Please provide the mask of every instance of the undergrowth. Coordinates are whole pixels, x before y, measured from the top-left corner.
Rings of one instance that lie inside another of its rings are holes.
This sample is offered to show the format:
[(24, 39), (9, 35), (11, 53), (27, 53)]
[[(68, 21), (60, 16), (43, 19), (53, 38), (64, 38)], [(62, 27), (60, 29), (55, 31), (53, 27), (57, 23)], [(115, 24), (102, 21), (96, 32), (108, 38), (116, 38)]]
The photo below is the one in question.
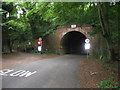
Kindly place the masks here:
[(106, 88), (112, 88), (119, 89), (120, 90), (120, 88), (119, 83), (114, 81), (113, 79), (115, 78), (112, 77), (110, 78), (106, 79), (108, 80), (101, 81), (97, 83), (99, 88), (105, 89)]
[(33, 50), (32, 50), (27, 53), (36, 54), (47, 54), (47, 55), (51, 54), (55, 54), (60, 55), (62, 53), (50, 51), (47, 50), (40, 52), (36, 50), (37, 51)]
[(117, 75), (115, 75), (119, 72), (115, 71), (116, 69), (117, 71), (120, 66), (120, 64), (119, 63), (113, 67), (112, 68), (110, 64), (117, 64), (113, 62), (115, 61), (113, 60), (108, 60), (105, 56), (104, 58), (101, 54), (100, 56), (100, 53), (96, 52), (98, 53), (94, 53), (88, 57), (96, 58), (96, 62), (97, 61), (103, 64), (104, 69), (110, 70), (110, 74), (109, 72), (110, 76), (111, 77), (103, 81), (101, 81), (97, 83), (98, 87), (103, 89), (110, 88), (114, 88), (118, 90), (120, 90), (120, 85), (119, 87), (120, 83), (116, 82), (115, 79)]

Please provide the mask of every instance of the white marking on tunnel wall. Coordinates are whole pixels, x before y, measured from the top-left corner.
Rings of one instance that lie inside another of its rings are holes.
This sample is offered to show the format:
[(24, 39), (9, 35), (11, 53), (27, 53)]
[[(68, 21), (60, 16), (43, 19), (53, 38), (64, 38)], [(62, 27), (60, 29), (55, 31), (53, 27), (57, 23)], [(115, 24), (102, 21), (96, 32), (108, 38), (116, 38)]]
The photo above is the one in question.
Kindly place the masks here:
[(74, 25), (71, 25), (71, 28), (76, 28), (78, 26)]
[(18, 77), (28, 77), (36, 73), (38, 72), (36, 71), (34, 71), (30, 72), (32, 71), (22, 70), (17, 70), (17, 71), (13, 69), (2, 69), (4, 70), (0, 70), (0, 74), (1, 76), (5, 76)]

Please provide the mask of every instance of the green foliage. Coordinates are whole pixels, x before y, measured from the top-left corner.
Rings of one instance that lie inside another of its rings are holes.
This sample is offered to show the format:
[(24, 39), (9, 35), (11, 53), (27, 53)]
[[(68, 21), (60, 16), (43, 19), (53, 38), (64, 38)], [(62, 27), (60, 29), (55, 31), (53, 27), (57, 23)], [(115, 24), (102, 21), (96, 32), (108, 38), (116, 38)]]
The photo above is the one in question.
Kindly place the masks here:
[(97, 52), (94, 51), (90, 56), (90, 57), (94, 57), (97, 58), (98, 61), (106, 65), (106, 63), (109, 63), (113, 61), (107, 59), (106, 56), (101, 55), (100, 51), (95, 51)]
[(102, 56), (102, 60), (100, 57), (99, 61), (103, 63), (109, 63), (113, 61), (108, 59), (107, 58)]
[(44, 54), (48, 55), (53, 54), (60, 55), (60, 53), (59, 52), (55, 52), (46, 50), (41, 52), (36, 51), (38, 50), (33, 50), (31, 49), (26, 51), (29, 53), (36, 54)]
[(90, 8), (88, 5), (88, 3), (78, 2), (80, 3), (76, 2), (78, 3), (74, 2), (53, 2), (55, 3), (51, 3), (47, 4), (47, 10), (45, 9), (46, 11), (44, 15), (45, 20), (48, 20), (54, 24), (59, 25), (63, 25), (78, 24), (90, 24), (90, 22), (95, 23), (96, 21), (97, 20), (93, 20), (95, 19), (91, 17), (91, 16), (95, 17), (93, 16), (97, 17), (96, 13), (92, 14), (94, 13), (91, 11), (95, 11), (96, 8)]
[(99, 58), (100, 54), (100, 52), (96, 51), (97, 52), (93, 52), (90, 56), (92, 57)]
[(99, 88), (105, 89), (108, 88), (114, 88), (119, 89), (120, 87), (119, 87), (117, 82), (113, 81), (113, 78), (109, 78), (109, 79), (102, 81), (101, 81), (97, 83)]
[(60, 53), (59, 52), (55, 52), (46, 50), (47, 51), (43, 51), (42, 54), (55, 54), (60, 55)]
[[(89, 32), (90, 35), (94, 35), (97, 33), (101, 34), (102, 32), (100, 22), (98, 18), (99, 18), (97, 7), (97, 3), (89, 2), (46, 2), (23, 2), (19, 1), (21, 2), (3, 2), (1, 12), (3, 20), (2, 27), (3, 25), (3, 39), (7, 38), (8, 40), (9, 38), (12, 43), (13, 44), (17, 46), (20, 45), (22, 48), (23, 44), (24, 46), (28, 46), (26, 42), (30, 41), (32, 42), (39, 37), (43, 37), (49, 34), (55, 30), (57, 26), (64, 25), (79, 24), (84, 25), (91, 25), (94, 27), (93, 32)], [(117, 14), (117, 13), (120, 8), (119, 4), (117, 2), (116, 5), (109, 4), (108, 14), (109, 28), (110, 33), (111, 37), (110, 41), (111, 40), (113, 44), (117, 44), (119, 40), (118, 37), (120, 36), (118, 36), (120, 32), (119, 28), (115, 28), (119, 26), (118, 24), (117, 18), (119, 14)], [(20, 18), (17, 18), (17, 15), (19, 10), (22, 10), (23, 13), (20, 14)], [(6, 17), (6, 16), (9, 11), (10, 15), (9, 17)]]

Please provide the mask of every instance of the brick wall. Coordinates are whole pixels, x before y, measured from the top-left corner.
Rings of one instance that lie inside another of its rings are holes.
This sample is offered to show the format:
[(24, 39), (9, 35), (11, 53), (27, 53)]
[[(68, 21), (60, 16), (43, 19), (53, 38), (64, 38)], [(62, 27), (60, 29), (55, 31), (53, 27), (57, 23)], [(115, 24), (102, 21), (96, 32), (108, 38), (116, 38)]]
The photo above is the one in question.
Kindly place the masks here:
[(61, 52), (62, 54), (63, 51), (61, 47), (61, 43), (60, 45), (62, 37), (69, 32), (73, 31), (77, 31), (82, 33), (82, 34), (86, 36), (86, 38), (90, 39), (91, 43), (90, 41), (91, 47), (90, 53), (91, 51), (92, 53), (93, 47), (92, 48), (93, 44), (94, 37), (92, 37), (87, 33), (92, 31), (92, 26), (79, 25), (78, 24), (76, 28), (72, 29), (70, 25), (66, 26), (61, 26), (57, 28), (57, 30), (52, 33), (44, 38), (43, 41), (44, 41), (43, 50), (47, 50), (45, 49), (56, 52)]

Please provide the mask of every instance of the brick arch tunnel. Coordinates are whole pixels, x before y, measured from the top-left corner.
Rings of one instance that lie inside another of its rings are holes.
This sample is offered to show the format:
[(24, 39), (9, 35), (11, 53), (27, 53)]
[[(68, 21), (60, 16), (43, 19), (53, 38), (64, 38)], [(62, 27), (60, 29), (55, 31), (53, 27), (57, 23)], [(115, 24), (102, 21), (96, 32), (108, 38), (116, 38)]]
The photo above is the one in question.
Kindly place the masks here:
[(88, 33), (92, 31), (92, 26), (79, 25), (78, 24), (76, 28), (72, 28), (68, 25), (69, 26), (59, 26), (54, 32), (50, 34), (45, 36), (43, 39), (43, 49), (41, 50), (45, 51), (49, 51), (63, 54), (87, 54), (88, 49), (87, 52), (84, 48), (85, 43), (85, 39), (88, 38), (90, 41), (90, 46), (89, 53), (91, 54), (93, 52), (94, 42), (95, 42), (94, 37), (90, 36)]
[(85, 41), (86, 37), (85, 35), (78, 31), (71, 31), (67, 33), (66, 33), (62, 38), (60, 43), (62, 47), (63, 52), (66, 54), (86, 54), (86, 52), (84, 48)]

